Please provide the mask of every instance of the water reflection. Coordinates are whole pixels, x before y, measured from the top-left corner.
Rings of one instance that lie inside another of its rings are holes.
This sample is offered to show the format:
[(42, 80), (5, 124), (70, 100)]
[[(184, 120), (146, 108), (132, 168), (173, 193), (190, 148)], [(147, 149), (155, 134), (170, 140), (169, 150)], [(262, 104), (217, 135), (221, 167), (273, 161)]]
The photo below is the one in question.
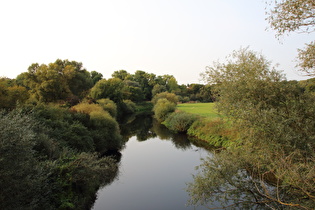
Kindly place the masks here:
[[(126, 139), (126, 146), (122, 151), (122, 155), (118, 178), (110, 185), (105, 187), (98, 192), (98, 198), (93, 208), (94, 210), (107, 209), (113, 210), (118, 209), (138, 210), (139, 209), (195, 209), (194, 207), (186, 207), (186, 204), (189, 199), (189, 195), (186, 191), (186, 183), (192, 182), (192, 174), (196, 173), (195, 169), (200, 163), (200, 159), (208, 156), (209, 152), (190, 143), (186, 135), (172, 133), (149, 116), (139, 116), (128, 121), (121, 126), (121, 130)], [(205, 209), (202, 207), (198, 207), (197, 209)]]

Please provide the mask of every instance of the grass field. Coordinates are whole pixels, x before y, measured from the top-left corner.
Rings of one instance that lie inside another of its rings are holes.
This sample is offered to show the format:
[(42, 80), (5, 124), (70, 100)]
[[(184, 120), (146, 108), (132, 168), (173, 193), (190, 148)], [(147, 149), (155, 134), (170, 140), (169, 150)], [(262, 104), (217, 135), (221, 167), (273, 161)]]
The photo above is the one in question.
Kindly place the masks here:
[(179, 104), (177, 105), (177, 109), (190, 113), (191, 113), (206, 117), (213, 118), (219, 117), (213, 103), (182, 103), (184, 104)]

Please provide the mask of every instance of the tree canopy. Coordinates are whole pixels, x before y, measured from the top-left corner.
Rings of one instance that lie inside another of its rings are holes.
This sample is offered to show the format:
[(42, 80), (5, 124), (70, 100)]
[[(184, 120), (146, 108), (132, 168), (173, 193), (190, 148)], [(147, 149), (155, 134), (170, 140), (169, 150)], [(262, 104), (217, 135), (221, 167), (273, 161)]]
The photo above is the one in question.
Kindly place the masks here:
[[(279, 1), (274, 1), (274, 7), (267, 13), (268, 15), (267, 19), (270, 24), (271, 28), (277, 32), (277, 37), (291, 32), (306, 33), (310, 33), (315, 31), (315, 0), (281, 0)], [(315, 76), (315, 41), (305, 45), (307, 46), (303, 49), (298, 49), (298, 63), (297, 67), (299, 67), (301, 71), (305, 73), (309, 76)]]

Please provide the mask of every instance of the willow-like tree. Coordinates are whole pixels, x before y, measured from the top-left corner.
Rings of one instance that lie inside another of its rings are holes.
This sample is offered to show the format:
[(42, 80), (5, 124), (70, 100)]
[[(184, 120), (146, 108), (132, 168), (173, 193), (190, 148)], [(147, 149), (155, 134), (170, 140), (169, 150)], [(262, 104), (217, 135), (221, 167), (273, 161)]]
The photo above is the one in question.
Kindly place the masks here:
[[(271, 28), (277, 32), (278, 37), (292, 32), (305, 33), (310, 33), (315, 31), (315, 0), (281, 0), (279, 1), (271, 1), (274, 6), (267, 14), (268, 14), (267, 20), (269, 21)], [(299, 49), (298, 62), (298, 67), (309, 76), (315, 76), (315, 43), (314, 41), (306, 45), (304, 49)]]

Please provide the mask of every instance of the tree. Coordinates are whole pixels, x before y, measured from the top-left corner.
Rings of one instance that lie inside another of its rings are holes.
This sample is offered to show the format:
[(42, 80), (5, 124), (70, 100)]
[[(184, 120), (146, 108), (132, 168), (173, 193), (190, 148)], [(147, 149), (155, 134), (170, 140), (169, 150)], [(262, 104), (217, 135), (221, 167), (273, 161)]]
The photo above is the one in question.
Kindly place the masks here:
[(152, 91), (154, 84), (155, 86), (155, 81), (156, 75), (151, 73), (152, 74), (147, 73), (143, 71), (137, 70), (134, 75), (134, 79), (133, 80), (139, 83), (144, 96), (145, 100), (151, 100), (152, 98)]
[(314, 197), (314, 167), (315, 157), (314, 153), (315, 117), (314, 98), (311, 94), (304, 92), (297, 82), (287, 82), (283, 77), (282, 73), (271, 67), (270, 63), (261, 55), (247, 49), (242, 49), (233, 53), (226, 63), (216, 63), (212, 66), (207, 67), (207, 71), (204, 75), (208, 82), (214, 84), (218, 107), (229, 120), (229, 125), (237, 130), (237, 134), (231, 146), (212, 159), (208, 159), (202, 166), (202, 173), (196, 176), (194, 184), (189, 186), (189, 190), (192, 196), (192, 204), (203, 204), (217, 200), (222, 202), (222, 206), (228, 207), (231, 203), (242, 208), (247, 208), (255, 204), (266, 205), (272, 208), (291, 207), (298, 207), (306, 209), (313, 207), (315, 202)]
[(94, 85), (100, 80), (104, 77), (103, 76), (101, 73), (95, 71), (91, 71), (91, 77), (93, 82), (93, 86)]
[[(268, 15), (267, 19), (269, 22), (272, 29), (276, 30), (278, 36), (284, 35), (286, 33), (294, 32), (307, 33), (314, 32), (315, 28), (315, 4), (314, 0), (282, 0), (280, 1), (275, 1), (274, 7)], [(315, 42), (310, 42), (312, 43), (306, 45), (305, 49), (299, 49), (298, 62), (297, 66), (301, 68), (300, 70), (311, 76), (315, 76), (315, 63), (314, 65), (315, 57)]]
[(55, 102), (59, 100), (66, 100), (73, 97), (83, 98), (87, 94), (87, 90), (88, 90), (92, 87), (93, 83), (90, 73), (85, 69), (83, 67), (81, 63), (74, 61), (62, 60), (58, 59), (53, 63), (49, 63), (48, 65), (35, 63), (29, 66), (28, 72), (20, 74), (17, 78), (17, 83), (22, 85), (26, 87), (32, 91), (30, 91), (39, 101), (48, 102)]
[(308, 33), (314, 31), (315, 23), (315, 2), (312, 0), (280, 0), (275, 2), (274, 8), (271, 10), (267, 19), (269, 21), (271, 28), (277, 31), (278, 36), (282, 35), (286, 33), (297, 31), (298, 32)]
[(299, 54), (298, 55), (298, 65), (296, 66), (300, 67), (300, 70), (304, 72), (308, 76), (315, 76), (315, 43), (314, 41), (309, 44), (306, 44), (306, 47), (303, 49), (298, 49)]
[(118, 78), (122, 80), (129, 79), (129, 78), (131, 75), (125, 70), (118, 70), (120, 71), (115, 71), (112, 75), (113, 78)]
[(100, 99), (104, 98), (108, 98), (116, 103), (118, 103), (122, 102), (123, 98), (123, 93), (122, 91), (123, 87), (123, 83), (121, 79), (117, 78), (113, 78), (106, 80), (107, 79), (103, 79), (97, 82), (90, 92), (91, 97), (97, 100)]

